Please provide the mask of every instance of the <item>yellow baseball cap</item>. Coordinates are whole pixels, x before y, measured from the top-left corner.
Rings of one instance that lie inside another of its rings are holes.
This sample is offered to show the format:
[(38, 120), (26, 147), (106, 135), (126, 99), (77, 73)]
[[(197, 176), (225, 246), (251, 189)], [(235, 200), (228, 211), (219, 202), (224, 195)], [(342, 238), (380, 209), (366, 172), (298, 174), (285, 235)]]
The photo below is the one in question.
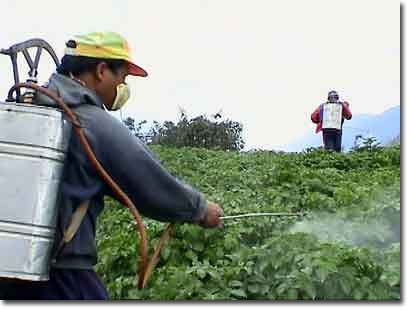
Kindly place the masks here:
[(146, 71), (132, 62), (128, 43), (124, 38), (117, 33), (113, 32), (94, 32), (86, 34), (73, 36), (75, 37), (68, 42), (72, 41), (76, 42), (73, 45), (67, 44), (65, 51), (65, 55), (78, 56), (82, 56), (106, 59), (116, 59), (125, 60), (128, 64), (128, 74), (136, 76), (140, 76), (144, 77), (148, 75)]

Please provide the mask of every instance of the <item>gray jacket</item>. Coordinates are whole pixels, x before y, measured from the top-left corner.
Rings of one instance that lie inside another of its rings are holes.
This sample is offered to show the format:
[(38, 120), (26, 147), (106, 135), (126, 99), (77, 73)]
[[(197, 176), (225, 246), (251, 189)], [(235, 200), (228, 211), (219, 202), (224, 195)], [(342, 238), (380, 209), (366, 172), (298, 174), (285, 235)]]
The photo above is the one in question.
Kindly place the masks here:
[[(113, 179), (130, 198), (141, 214), (156, 220), (167, 222), (194, 222), (204, 215), (206, 208), (206, 201), (200, 193), (177, 179), (167, 172), (160, 163), (140, 140), (132, 134), (128, 128), (118, 120), (105, 111), (101, 99), (92, 91), (70, 78), (60, 74), (53, 74), (46, 87), (56, 92), (77, 116), (83, 128), (88, 141), (98, 160)], [(60, 192), (58, 225), (56, 243), (58, 244), (64, 230), (68, 225), (71, 216), (80, 203), (86, 200), (90, 200), (90, 206), (84, 219), (73, 240), (69, 242), (53, 264), (55, 268), (90, 269), (97, 263), (96, 243), (95, 239), (96, 229), (96, 221), (104, 206), (103, 197), (107, 195), (112, 196), (111, 191), (99, 177), (87, 158), (78, 141), (73, 131), (66, 158)], [(36, 102), (41, 105), (54, 106), (53, 102), (47, 97), (41, 94), (37, 94)]]

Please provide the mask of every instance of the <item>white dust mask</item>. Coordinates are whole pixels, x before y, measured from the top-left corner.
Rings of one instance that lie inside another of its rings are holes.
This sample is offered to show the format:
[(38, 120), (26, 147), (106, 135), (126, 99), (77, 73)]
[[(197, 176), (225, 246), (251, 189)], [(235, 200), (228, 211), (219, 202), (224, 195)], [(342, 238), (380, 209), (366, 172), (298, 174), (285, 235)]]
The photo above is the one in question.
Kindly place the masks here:
[(108, 110), (115, 111), (120, 109), (123, 107), (130, 97), (130, 88), (128, 84), (122, 83), (118, 85), (117, 84), (116, 92), (116, 96), (112, 105), (110, 109)]

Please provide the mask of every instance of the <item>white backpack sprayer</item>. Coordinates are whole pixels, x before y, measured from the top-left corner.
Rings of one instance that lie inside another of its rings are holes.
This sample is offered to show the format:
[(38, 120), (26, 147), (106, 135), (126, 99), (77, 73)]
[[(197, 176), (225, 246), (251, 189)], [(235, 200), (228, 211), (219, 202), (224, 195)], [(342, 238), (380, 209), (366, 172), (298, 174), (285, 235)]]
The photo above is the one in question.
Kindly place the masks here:
[(339, 130), (341, 129), (342, 121), (342, 105), (339, 101), (338, 103), (325, 103), (323, 106), (323, 119), (322, 128), (325, 129), (335, 129)]

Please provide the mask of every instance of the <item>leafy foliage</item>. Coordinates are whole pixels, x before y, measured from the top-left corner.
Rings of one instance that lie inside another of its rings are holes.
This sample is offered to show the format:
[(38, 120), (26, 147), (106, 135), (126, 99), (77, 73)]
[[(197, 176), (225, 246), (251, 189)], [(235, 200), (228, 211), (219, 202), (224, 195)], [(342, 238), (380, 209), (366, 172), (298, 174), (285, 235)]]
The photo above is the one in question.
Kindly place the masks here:
[(227, 150), (236, 151), (241, 150), (244, 146), (244, 142), (242, 138), (243, 125), (238, 122), (227, 119), (222, 120), (222, 116), (219, 112), (210, 119), (204, 115), (189, 119), (185, 112), (181, 111), (180, 117), (179, 121), (175, 124), (171, 121), (166, 121), (162, 124), (156, 121), (154, 121), (150, 129), (144, 133), (143, 127), (147, 122), (143, 121), (136, 124), (134, 118), (128, 117), (123, 123), (137, 136), (146, 143), (151, 144), (156, 144), (174, 147), (193, 147), (211, 149)]
[[(146, 288), (142, 291), (136, 288), (136, 263), (138, 244), (128, 211), (109, 199), (98, 226), (99, 261), (97, 271), (114, 299), (185, 300), (230, 300), (234, 299), (273, 300), (311, 299), (330, 300), (383, 300), (400, 299), (400, 147), (394, 147), (355, 151), (346, 154), (330, 152), (320, 149), (310, 149), (303, 153), (275, 153), (264, 151), (249, 153), (227, 152), (188, 148), (151, 147), (170, 172), (202, 191), (209, 199), (222, 205), (226, 214), (254, 212), (280, 212), (303, 211), (308, 213), (303, 217), (256, 218), (226, 222), (225, 228), (217, 230), (206, 230), (187, 224), (176, 227)], [(165, 224), (145, 218), (149, 239), (152, 245), (158, 239)], [(326, 216), (354, 224), (341, 226), (341, 235), (333, 225), (324, 225)], [(300, 224), (322, 227), (322, 231), (294, 230)], [(383, 231), (376, 220), (386, 220)], [(379, 229), (373, 229), (372, 223), (377, 223)], [(333, 233), (333, 238), (323, 234)]]
[(136, 123), (135, 119), (131, 118), (132, 117), (127, 117), (123, 122), (126, 127), (137, 137), (143, 142), (147, 144), (151, 142), (152, 135), (152, 131), (146, 132), (144, 129), (144, 124), (145, 126), (148, 122), (145, 120)]
[(363, 138), (362, 135), (357, 135), (355, 139), (355, 141), (353, 149), (357, 151), (364, 151), (362, 150), (371, 151), (376, 149), (382, 144), (376, 141), (378, 140), (374, 137)]

